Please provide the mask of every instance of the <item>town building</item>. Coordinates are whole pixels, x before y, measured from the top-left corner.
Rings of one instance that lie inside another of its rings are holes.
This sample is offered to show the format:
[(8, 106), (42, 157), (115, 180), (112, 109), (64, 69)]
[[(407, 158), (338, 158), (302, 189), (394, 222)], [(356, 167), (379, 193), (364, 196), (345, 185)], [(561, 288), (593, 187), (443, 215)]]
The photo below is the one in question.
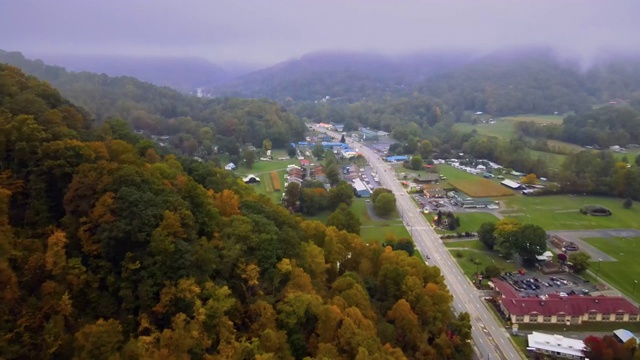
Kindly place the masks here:
[(539, 323), (580, 324), (584, 322), (638, 322), (640, 309), (623, 297), (610, 296), (580, 296), (576, 295), (562, 296), (555, 294), (550, 294), (540, 298), (522, 298), (516, 290), (508, 283), (498, 279), (493, 279), (492, 282), (495, 288), (499, 293), (498, 300), (502, 311), (512, 323)]
[(409, 157), (405, 155), (398, 155), (396, 156), (391, 156), (386, 158), (386, 161), (391, 162), (401, 162), (408, 161)]
[(369, 197), (371, 196), (371, 192), (369, 188), (358, 178), (354, 178), (356, 179), (353, 179), (353, 185), (359, 197)]
[(235, 170), (237, 168), (236, 165), (232, 162), (231, 162), (224, 166), (225, 170)]
[(628, 341), (632, 339), (636, 341), (635, 342), (637, 345), (639, 342), (638, 338), (630, 331), (625, 329), (618, 329), (614, 331), (613, 330), (613, 334), (616, 339), (617, 340), (622, 343), (626, 343)]
[(522, 188), (522, 186), (520, 183), (507, 179), (506, 179), (502, 181), (501, 184), (514, 190), (517, 190)]
[(379, 140), (379, 137), (378, 132), (363, 128), (361, 131), (362, 139), (365, 141), (375, 141)]
[(554, 335), (536, 332), (535, 331), (527, 336), (528, 344), (527, 350), (537, 353), (559, 358), (574, 359), (586, 359), (583, 352), (584, 346), (584, 341), (565, 337), (561, 335)]

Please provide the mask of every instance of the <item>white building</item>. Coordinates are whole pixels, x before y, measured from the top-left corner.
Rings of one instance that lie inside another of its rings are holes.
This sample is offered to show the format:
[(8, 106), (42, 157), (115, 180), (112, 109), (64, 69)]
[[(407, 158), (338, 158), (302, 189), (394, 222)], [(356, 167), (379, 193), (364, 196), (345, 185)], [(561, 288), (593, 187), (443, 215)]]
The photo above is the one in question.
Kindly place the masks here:
[(553, 335), (536, 332), (534, 332), (528, 336), (528, 350), (557, 357), (571, 359), (586, 359), (583, 353), (584, 343), (582, 340), (567, 338), (560, 335)]
[(234, 170), (236, 169), (236, 165), (233, 163), (231, 162), (224, 166), (225, 170)]

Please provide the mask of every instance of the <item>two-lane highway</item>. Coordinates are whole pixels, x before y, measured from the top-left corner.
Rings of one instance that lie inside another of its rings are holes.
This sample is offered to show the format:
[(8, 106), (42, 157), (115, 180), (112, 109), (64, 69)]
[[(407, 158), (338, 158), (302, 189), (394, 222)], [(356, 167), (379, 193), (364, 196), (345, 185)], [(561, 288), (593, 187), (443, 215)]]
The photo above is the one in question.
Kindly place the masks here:
[[(429, 258), (428, 263), (439, 267), (453, 297), (453, 307), (456, 312), (468, 312), (471, 318), (473, 342), (478, 356), (482, 359), (500, 359), (507, 360), (522, 359), (522, 354), (518, 351), (510, 340), (509, 335), (505, 328), (500, 325), (481, 298), (480, 294), (463, 273), (434, 230), (417, 208), (408, 194), (396, 178), (394, 170), (369, 148), (353, 141), (353, 145), (363, 155), (378, 174), (381, 184), (392, 191), (396, 195), (398, 209), (406, 225), (409, 229), (418, 250), (425, 259)], [(337, 133), (326, 131), (336, 137), (340, 136)]]

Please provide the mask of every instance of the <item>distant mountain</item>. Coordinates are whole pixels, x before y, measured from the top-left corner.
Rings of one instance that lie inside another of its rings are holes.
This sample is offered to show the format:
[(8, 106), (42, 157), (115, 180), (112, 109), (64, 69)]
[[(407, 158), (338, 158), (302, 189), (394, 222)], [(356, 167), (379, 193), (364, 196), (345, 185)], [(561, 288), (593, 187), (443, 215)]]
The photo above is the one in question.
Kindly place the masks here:
[(589, 89), (588, 83), (577, 62), (562, 60), (547, 48), (527, 48), (525, 49), (510, 49), (496, 52), (480, 57), (453, 71), (435, 75), (422, 82), (417, 90), (421, 93), (441, 99), (456, 113), (456, 117), (459, 121), (465, 111), (479, 111), (494, 115), (505, 115), (534, 113), (545, 114), (562, 113), (589, 109), (597, 96), (596, 91)]
[(83, 55), (50, 55), (40, 57), (47, 63), (65, 67), (69, 70), (78, 72), (83, 71), (106, 74), (112, 76), (129, 76), (161, 86), (167, 86), (186, 93), (195, 93), (196, 89), (226, 82), (238, 74), (231, 73), (219, 66), (204, 59), (181, 57), (143, 57)]
[(277, 100), (291, 99), (295, 101), (316, 101), (328, 97), (349, 102), (360, 100), (367, 97), (377, 96), (388, 93), (406, 92), (421, 80), (431, 76), (460, 66), (470, 59), (470, 55), (466, 53), (427, 53), (398, 57), (391, 57), (369, 53), (327, 52), (317, 52), (277, 64), (271, 67), (247, 74), (225, 84), (210, 87), (209, 93), (214, 96), (265, 97)]

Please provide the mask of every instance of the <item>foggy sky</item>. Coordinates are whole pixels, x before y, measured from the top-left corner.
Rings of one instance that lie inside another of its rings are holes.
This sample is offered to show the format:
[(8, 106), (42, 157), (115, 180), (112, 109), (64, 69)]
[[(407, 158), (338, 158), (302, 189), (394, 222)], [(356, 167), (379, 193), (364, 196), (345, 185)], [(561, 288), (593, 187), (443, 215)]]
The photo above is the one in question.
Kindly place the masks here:
[(640, 51), (639, 0), (428, 0), (122, 0), (2, 0), (0, 8), (0, 49), (21, 51), (28, 56), (59, 54), (161, 56), (197, 56), (219, 63), (240, 62), (266, 65), (318, 50), (342, 50), (373, 51), (392, 54), (429, 50), (461, 49), (487, 51), (515, 45), (550, 45), (564, 53), (588, 57), (600, 54), (603, 50)]

